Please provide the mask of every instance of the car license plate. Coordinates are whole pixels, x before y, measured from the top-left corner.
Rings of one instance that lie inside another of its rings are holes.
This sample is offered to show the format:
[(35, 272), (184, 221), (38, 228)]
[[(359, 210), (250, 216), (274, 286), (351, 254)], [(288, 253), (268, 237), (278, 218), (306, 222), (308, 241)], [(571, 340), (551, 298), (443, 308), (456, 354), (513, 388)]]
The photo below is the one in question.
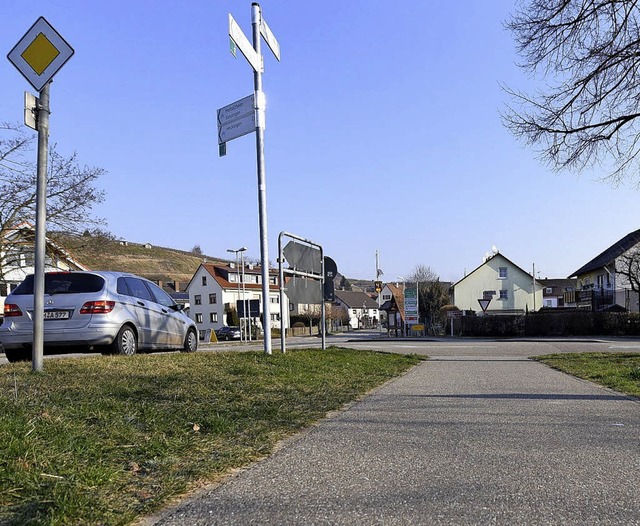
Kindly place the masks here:
[(69, 319), (71, 313), (67, 310), (49, 310), (44, 312), (44, 320), (62, 320)]

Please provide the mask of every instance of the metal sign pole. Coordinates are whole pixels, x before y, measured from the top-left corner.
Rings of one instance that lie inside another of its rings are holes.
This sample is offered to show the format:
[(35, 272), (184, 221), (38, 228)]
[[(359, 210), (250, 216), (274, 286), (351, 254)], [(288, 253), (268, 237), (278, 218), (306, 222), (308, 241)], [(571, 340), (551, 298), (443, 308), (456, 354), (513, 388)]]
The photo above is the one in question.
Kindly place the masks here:
[(33, 330), (32, 363), (32, 371), (43, 371), (44, 312), (46, 227), (46, 208), (47, 176), (48, 145), (50, 104), (50, 81), (44, 85), (40, 93), (38, 111), (38, 141), (37, 164), (36, 203), (36, 228), (35, 251), (34, 291)]
[[(262, 289), (263, 317), (262, 323), (264, 332), (264, 352), (268, 355), (272, 355), (270, 316), (269, 286), (270, 284), (267, 230), (266, 183), (264, 145), (265, 111), (262, 89), (262, 78), (261, 67), (254, 71), (254, 96), (256, 111), (256, 137), (259, 219), (261, 257)], [(252, 3), (252, 21), (253, 47), (257, 55), (261, 57), (260, 43), (261, 36), (260, 32), (261, 14), (259, 3)]]
[(278, 239), (278, 254), (279, 276), (279, 289), (280, 325), (281, 352), (286, 353), (286, 330), (284, 324), (284, 302), (285, 288), (283, 264), (285, 260), (283, 253), (282, 242), (282, 238), (285, 232), (280, 232)]

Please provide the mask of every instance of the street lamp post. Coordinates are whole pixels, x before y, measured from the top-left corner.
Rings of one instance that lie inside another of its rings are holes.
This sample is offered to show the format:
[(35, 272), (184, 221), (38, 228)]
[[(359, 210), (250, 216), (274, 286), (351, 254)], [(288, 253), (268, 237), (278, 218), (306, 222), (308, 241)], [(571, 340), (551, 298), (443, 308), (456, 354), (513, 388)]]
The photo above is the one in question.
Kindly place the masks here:
[[(247, 248), (248, 247), (242, 247), (238, 249), (227, 249), (227, 252), (234, 253), (236, 260), (237, 288), (238, 301), (240, 298), (240, 277), (240, 273), (238, 267), (240, 263), (238, 254), (242, 254), (242, 263), (243, 261), (242, 274), (243, 278), (242, 279), (242, 298), (243, 310), (247, 311), (246, 310), (245, 298), (244, 294), (245, 290), (244, 285), (244, 260), (243, 255)], [(246, 340), (246, 331), (244, 331), (244, 319), (246, 315), (246, 312), (243, 312), (243, 320), (240, 326), (241, 340), (242, 341)]]
[[(250, 308), (250, 303), (246, 300), (245, 277), (245, 272), (244, 253), (247, 249), (244, 246), (240, 253), (241, 255), (242, 277), (242, 297), (244, 317), (248, 319), (248, 341), (251, 341), (251, 317)], [(247, 340), (246, 328), (245, 330), (245, 340)], [(243, 326), (246, 324), (243, 322)]]
[[(397, 276), (397, 279), (401, 281), (403, 285), (403, 302), (404, 300), (404, 296), (405, 292), (406, 284), (405, 278), (402, 276)], [(405, 330), (405, 326), (404, 321), (401, 317), (402, 327), (402, 336), (404, 336)]]

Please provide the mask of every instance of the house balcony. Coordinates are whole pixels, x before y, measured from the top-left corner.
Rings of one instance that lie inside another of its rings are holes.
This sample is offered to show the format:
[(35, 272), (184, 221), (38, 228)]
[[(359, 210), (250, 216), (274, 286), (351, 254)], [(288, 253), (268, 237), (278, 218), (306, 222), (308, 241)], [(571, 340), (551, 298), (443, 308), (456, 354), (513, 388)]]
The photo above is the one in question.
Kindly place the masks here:
[[(564, 292), (564, 302), (565, 306), (574, 305), (582, 309), (587, 309), (593, 311), (599, 311), (607, 309), (616, 304), (616, 291), (609, 289), (592, 289), (588, 290), (583, 290)], [(617, 291), (623, 293), (626, 291)]]

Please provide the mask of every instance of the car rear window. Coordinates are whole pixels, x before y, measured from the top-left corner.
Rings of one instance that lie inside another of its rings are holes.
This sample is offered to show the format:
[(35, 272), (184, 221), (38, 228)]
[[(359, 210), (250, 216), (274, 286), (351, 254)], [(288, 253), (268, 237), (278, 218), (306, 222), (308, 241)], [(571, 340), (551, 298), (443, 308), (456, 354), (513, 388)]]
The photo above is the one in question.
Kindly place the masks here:
[[(95, 274), (85, 273), (47, 273), (45, 276), (45, 294), (93, 293), (98, 292), (104, 287), (104, 278)], [(29, 275), (25, 279), (13, 292), (14, 295), (29, 295), (33, 294), (34, 284), (34, 275)]]

